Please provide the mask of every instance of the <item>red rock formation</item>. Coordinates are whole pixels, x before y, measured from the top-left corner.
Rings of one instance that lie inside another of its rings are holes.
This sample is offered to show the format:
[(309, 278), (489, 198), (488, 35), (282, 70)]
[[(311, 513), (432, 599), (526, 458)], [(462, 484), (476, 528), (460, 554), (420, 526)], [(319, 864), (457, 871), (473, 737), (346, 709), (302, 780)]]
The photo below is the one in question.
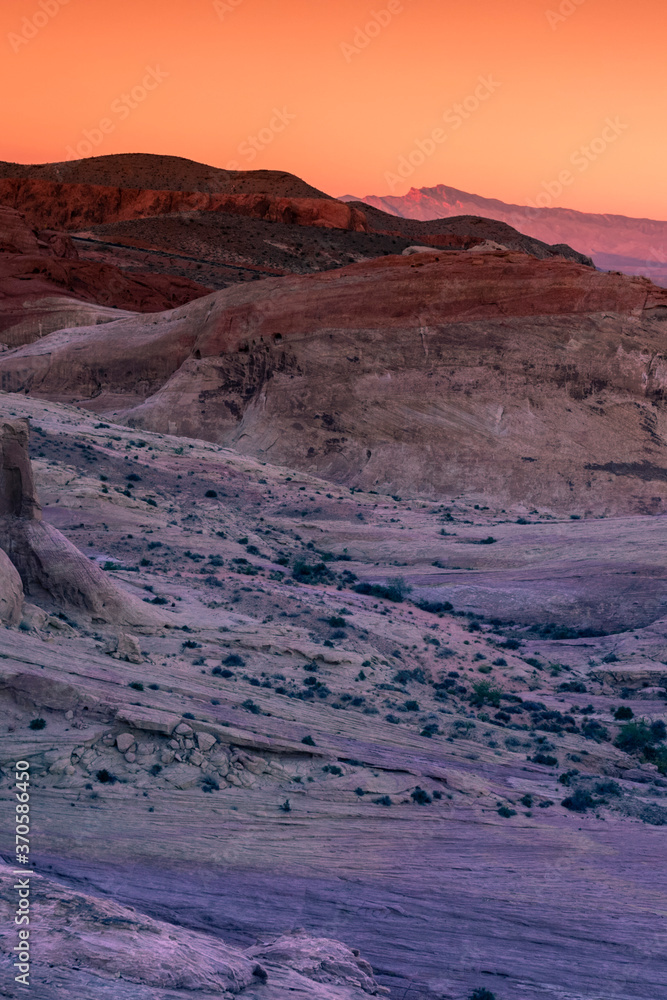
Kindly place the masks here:
[(541, 503), (546, 490), (553, 505), (570, 503), (573, 489), (586, 499), (587, 483), (597, 481), (597, 503), (618, 507), (662, 496), (667, 469), (657, 434), (667, 387), (667, 369), (661, 360), (667, 292), (642, 279), (606, 274), (561, 259), (539, 260), (517, 253), (425, 253), (410, 257), (392, 257), (306, 277), (291, 276), (228, 289), (159, 317), (137, 316), (108, 325), (57, 333), (0, 357), (0, 387), (80, 403), (101, 412), (121, 414), (136, 427), (209, 439), (276, 461), (367, 487), (433, 493), (479, 490), (504, 503), (510, 498)]
[[(10, 207), (0, 207), (0, 340), (13, 347), (66, 326), (108, 319), (100, 309), (94, 319), (89, 310), (76, 308), (80, 301), (140, 312), (157, 312), (183, 304), (208, 293), (210, 289), (184, 278), (155, 274), (129, 274), (111, 265), (80, 260), (71, 239), (65, 234), (47, 230), (38, 230), (27, 223), (23, 214)], [(63, 293), (70, 301), (63, 304)]]
[(367, 226), (364, 214), (358, 209), (332, 199), (278, 197), (262, 193), (238, 194), (136, 189), (82, 184), (69, 184), (26, 178), (0, 178), (0, 204), (20, 210), (32, 223), (70, 230), (77, 230), (88, 226), (178, 212), (202, 210), (248, 216), (259, 219), (366, 232)]

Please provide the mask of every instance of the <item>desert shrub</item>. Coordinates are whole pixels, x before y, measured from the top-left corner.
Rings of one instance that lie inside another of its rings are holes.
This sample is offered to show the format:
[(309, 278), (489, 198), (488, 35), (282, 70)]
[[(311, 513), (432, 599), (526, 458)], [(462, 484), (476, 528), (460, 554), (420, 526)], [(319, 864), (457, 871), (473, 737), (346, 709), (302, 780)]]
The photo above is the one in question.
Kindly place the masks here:
[(245, 661), (242, 657), (234, 653), (230, 653), (222, 662), (227, 666), (245, 666)]
[(32, 730), (43, 730), (46, 726), (46, 721), (42, 718), (34, 718), (29, 724), (29, 728)]
[(332, 628), (337, 629), (344, 628), (347, 623), (343, 617), (336, 616), (332, 616), (327, 619), (327, 624)]
[(493, 664), (495, 666), (503, 667), (507, 666), (507, 661), (503, 658), (501, 657), (494, 659)]
[(201, 786), (203, 792), (207, 793), (211, 793), (214, 791), (218, 791), (220, 786), (217, 780), (212, 776), (207, 774), (203, 777)]
[(597, 804), (589, 791), (582, 789), (577, 789), (572, 795), (564, 799), (561, 804), (568, 810), (583, 813)]
[(280, 810), (286, 813), (290, 812), (291, 811), (291, 807), (290, 800), (286, 799), (279, 807)]
[(582, 734), (586, 739), (591, 739), (597, 742), (607, 741), (610, 739), (608, 731), (602, 724), (595, 720), (588, 720), (582, 724), (581, 730)]
[(217, 498), (218, 495), (216, 491), (212, 489), (210, 489), (205, 492), (205, 498)]
[(620, 797), (622, 794), (622, 789), (615, 781), (611, 780), (600, 781), (595, 784), (594, 791), (597, 795), (605, 795), (615, 797)]
[(469, 996), (469, 1000), (496, 1000), (495, 994), (483, 988), (478, 988)]
[(533, 804), (533, 796), (528, 793), (522, 797), (521, 802), (526, 808), (532, 808)]
[(663, 741), (667, 736), (667, 727), (662, 720), (656, 720), (651, 725), (651, 731), (653, 738), (657, 741)]
[(503, 818), (510, 818), (516, 815), (516, 810), (514, 810), (505, 805), (499, 807), (497, 811), (499, 816)]
[(572, 681), (564, 682), (559, 685), (558, 691), (574, 693), (587, 693), (587, 687), (582, 681), (574, 680)]
[(101, 769), (96, 772), (96, 776), (97, 780), (101, 783), (105, 783), (114, 784), (118, 780), (117, 777), (106, 769)]
[(416, 668), (412, 670), (404, 669), (397, 672), (394, 676), (394, 682), (398, 684), (405, 685), (411, 681), (414, 681), (420, 684), (426, 684), (426, 676), (421, 668)]
[(431, 738), (439, 733), (439, 727), (435, 724), (428, 724), (421, 730), (420, 734), (422, 737)]
[(472, 706), (481, 707), (487, 704), (497, 708), (500, 706), (500, 701), (502, 692), (498, 689), (494, 687), (490, 681), (485, 680), (477, 682), (473, 686), (473, 693), (470, 700)]
[(143, 683), (135, 681), (131, 682), (129, 682), (128, 686), (133, 689), (139, 691), (143, 691), (144, 687)]
[(379, 798), (374, 800), (374, 803), (387, 807), (392, 806), (392, 800), (388, 795), (384, 795)]
[(614, 714), (614, 718), (619, 721), (627, 721), (631, 720), (634, 716), (634, 712), (630, 707), (626, 706), (620, 706)]
[(296, 560), (292, 573), (293, 578), (302, 583), (311, 584), (326, 583), (334, 580), (335, 576), (323, 562), (312, 564), (307, 563), (301, 560)]
[(255, 703), (251, 699), (247, 699), (242, 703), (242, 707), (253, 714), (261, 714), (261, 708)]
[(651, 727), (643, 720), (631, 722), (624, 725), (614, 741), (614, 745), (618, 748), (630, 753), (642, 751), (651, 746), (660, 739), (654, 733)]
[(316, 746), (316, 744), (312, 736), (308, 735), (301, 740), (302, 745), (303, 744), (309, 746)]
[(421, 805), (432, 804), (432, 797), (424, 790), (417, 786), (411, 794), (412, 800), (417, 804)]
[(421, 600), (413, 602), (419, 609), (429, 613), (439, 614), (453, 611), (453, 605), (448, 601), (441, 602), (435, 601)]
[(532, 757), (532, 762), (546, 766), (553, 767), (558, 765), (558, 760), (554, 757), (540, 752), (536, 754)]

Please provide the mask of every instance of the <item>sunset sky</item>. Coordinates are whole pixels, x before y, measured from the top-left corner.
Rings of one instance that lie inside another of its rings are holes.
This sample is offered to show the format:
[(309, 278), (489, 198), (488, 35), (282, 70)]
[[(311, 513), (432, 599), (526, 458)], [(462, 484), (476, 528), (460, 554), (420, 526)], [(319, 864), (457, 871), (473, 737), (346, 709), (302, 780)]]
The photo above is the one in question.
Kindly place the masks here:
[(477, 194), (519, 204), (534, 203), (546, 186), (556, 192), (559, 174), (568, 170), (574, 178), (550, 203), (580, 210), (667, 219), (667, 57), (667, 2), (661, 0), (293, 0), (39, 0), (2, 0), (0, 7), (2, 102), (0, 158), (20, 162), (56, 161), (79, 155), (139, 151), (180, 155), (222, 167), (286, 169), (333, 195), (403, 194), (410, 188), (444, 183)]

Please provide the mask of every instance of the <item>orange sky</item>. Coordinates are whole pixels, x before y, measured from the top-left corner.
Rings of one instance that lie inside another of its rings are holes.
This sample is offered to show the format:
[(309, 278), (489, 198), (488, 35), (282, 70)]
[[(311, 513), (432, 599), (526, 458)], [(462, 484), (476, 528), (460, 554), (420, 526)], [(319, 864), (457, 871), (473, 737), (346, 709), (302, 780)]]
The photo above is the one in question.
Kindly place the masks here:
[[(92, 148), (97, 153), (137, 151), (177, 154), (220, 166), (288, 169), (329, 193), (384, 194), (441, 183), (486, 196), (526, 205), (550, 185), (552, 205), (667, 219), (667, 112), (667, 0), (289, 0), (5, 0), (0, 6), (0, 79), (3, 95), (0, 158), (24, 162), (62, 160)], [(564, 170), (572, 176), (559, 196), (556, 180)]]

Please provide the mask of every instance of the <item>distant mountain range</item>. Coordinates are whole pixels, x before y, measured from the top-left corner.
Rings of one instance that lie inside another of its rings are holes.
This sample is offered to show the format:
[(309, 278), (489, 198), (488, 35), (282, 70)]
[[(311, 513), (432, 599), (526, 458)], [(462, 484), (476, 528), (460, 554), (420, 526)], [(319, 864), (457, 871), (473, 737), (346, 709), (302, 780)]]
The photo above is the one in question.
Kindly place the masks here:
[(367, 204), (399, 217), (425, 221), (464, 215), (482, 216), (507, 223), (525, 234), (550, 244), (566, 243), (578, 251), (592, 257), (597, 267), (604, 270), (646, 275), (658, 284), (667, 287), (667, 222), (605, 214), (591, 214), (563, 208), (549, 208), (533, 209), (467, 193), (443, 184), (428, 188), (413, 188), (404, 196), (368, 196), (361, 198), (346, 194), (340, 200)]

